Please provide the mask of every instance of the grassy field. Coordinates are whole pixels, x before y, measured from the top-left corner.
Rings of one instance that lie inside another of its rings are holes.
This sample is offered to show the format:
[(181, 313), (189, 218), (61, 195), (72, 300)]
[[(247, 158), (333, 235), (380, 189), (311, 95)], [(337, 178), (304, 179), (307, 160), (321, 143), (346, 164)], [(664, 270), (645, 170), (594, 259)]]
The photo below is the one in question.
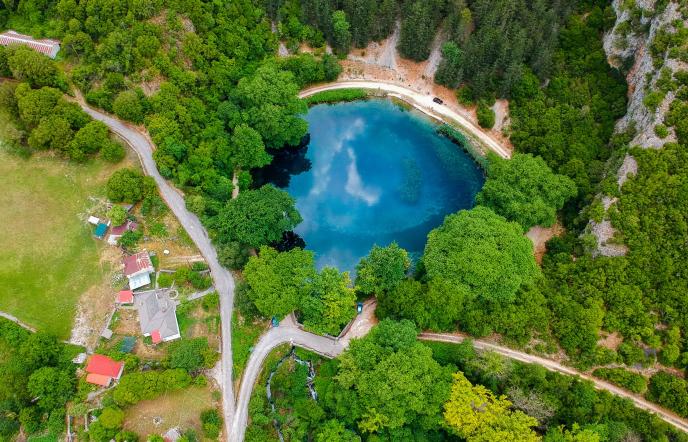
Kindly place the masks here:
[(240, 379), (244, 369), (249, 359), (252, 348), (257, 342), (260, 336), (267, 328), (267, 323), (252, 323), (247, 321), (243, 318), (236, 311), (233, 313), (232, 328), (232, 342), (233, 364), (233, 376), (236, 381)]
[(84, 222), (91, 195), (104, 195), (106, 181), (113, 171), (125, 164), (113, 165), (98, 160), (81, 165), (39, 155), (26, 160), (0, 150), (0, 251), (0, 310), (10, 313), (37, 328), (52, 332), (63, 338), (69, 337), (76, 304), (81, 294), (93, 286), (102, 282), (103, 270), (99, 262), (101, 244), (92, 238), (90, 227)]

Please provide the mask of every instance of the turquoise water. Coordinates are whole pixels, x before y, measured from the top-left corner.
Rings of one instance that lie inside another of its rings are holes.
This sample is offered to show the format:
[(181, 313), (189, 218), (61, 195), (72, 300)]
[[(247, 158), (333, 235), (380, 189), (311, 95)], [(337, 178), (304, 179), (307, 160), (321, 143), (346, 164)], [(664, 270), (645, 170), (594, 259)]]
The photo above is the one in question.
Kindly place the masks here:
[(306, 248), (315, 251), (317, 267), (332, 266), (352, 272), (361, 257), (366, 256), (374, 244), (384, 246), (394, 241), (414, 255), (422, 254), (428, 232), (441, 224), (445, 215), (473, 206), (475, 196), (484, 183), (482, 171), (464, 151), (447, 139), (436, 134), (435, 126), (423, 116), (402, 110), (386, 99), (312, 107), (306, 117), (310, 128), (311, 139), (306, 155), (311, 164), (310, 170), (291, 177), (286, 189), (297, 201), (297, 207), (305, 220), (294, 230), (306, 241)]

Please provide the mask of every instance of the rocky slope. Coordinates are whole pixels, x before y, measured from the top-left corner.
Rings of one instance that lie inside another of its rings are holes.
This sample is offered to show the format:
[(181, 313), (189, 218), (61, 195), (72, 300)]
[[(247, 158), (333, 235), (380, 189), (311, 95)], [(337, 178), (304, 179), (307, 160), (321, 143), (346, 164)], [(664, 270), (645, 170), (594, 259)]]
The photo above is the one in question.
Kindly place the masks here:
[[(645, 148), (660, 148), (667, 142), (677, 141), (673, 128), (668, 128), (668, 135), (661, 139), (655, 132), (655, 127), (663, 122), (675, 95), (673, 91), (668, 91), (655, 110), (645, 104), (646, 96), (656, 90), (663, 70), (672, 73), (682, 70), (688, 70), (687, 63), (669, 58), (665, 52), (663, 59), (653, 59), (651, 48), (652, 43), (662, 29), (675, 32), (673, 24), (678, 20), (685, 22), (680, 11), (678, 2), (671, 0), (661, 12), (660, 0), (613, 0), (612, 4), (617, 17), (614, 27), (604, 36), (604, 48), (610, 64), (628, 72), (626, 76), (629, 88), (627, 114), (617, 122), (616, 132), (621, 133), (631, 129), (635, 133), (629, 145)], [(597, 243), (595, 255), (612, 256), (624, 255), (628, 250), (625, 246), (614, 241), (615, 231), (610, 221), (606, 217), (601, 221), (590, 220), (588, 231), (594, 235)], [(637, 172), (637, 164), (634, 158), (627, 154), (616, 172), (619, 190), (628, 177)], [(619, 199), (601, 194), (600, 199), (606, 213)]]

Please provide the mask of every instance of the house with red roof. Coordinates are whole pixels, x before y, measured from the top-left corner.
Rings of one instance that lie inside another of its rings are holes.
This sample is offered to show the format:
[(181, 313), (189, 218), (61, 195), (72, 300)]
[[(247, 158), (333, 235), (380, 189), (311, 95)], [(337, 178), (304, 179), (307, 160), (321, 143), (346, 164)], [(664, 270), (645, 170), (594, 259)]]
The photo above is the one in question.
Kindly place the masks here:
[(116, 303), (120, 305), (132, 305), (134, 301), (134, 298), (133, 291), (129, 290), (120, 290), (117, 296)]
[(155, 270), (149, 255), (147, 251), (143, 251), (130, 256), (126, 256), (123, 260), (124, 268), (124, 273), (129, 281), (129, 289), (132, 290), (142, 287), (151, 283), (150, 274), (155, 272)]
[(26, 46), (53, 59), (55, 58), (60, 49), (60, 43), (57, 41), (49, 39), (35, 39), (31, 36), (20, 34), (14, 31), (10, 30), (0, 34), (0, 45), (4, 46), (17, 45)]
[(108, 387), (113, 381), (117, 381), (121, 377), (124, 367), (124, 362), (118, 362), (104, 355), (96, 354), (92, 354), (87, 363), (86, 370), (87, 374), (86, 381), (92, 384)]
[(130, 220), (126, 220), (122, 225), (113, 227), (110, 229), (110, 233), (108, 236), (107, 242), (111, 245), (117, 245), (117, 241), (121, 238), (124, 233), (128, 231), (134, 231), (138, 229), (138, 224)]

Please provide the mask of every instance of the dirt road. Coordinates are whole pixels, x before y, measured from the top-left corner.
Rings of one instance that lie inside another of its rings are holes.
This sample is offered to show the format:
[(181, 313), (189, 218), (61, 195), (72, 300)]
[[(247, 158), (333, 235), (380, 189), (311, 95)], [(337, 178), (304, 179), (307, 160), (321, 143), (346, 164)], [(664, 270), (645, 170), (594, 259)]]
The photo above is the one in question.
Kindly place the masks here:
[(477, 141), (483, 146), (504, 158), (510, 158), (511, 154), (507, 148), (465, 117), (446, 106), (433, 102), (433, 96), (420, 93), (411, 89), (395, 84), (379, 81), (357, 80), (344, 80), (317, 86), (303, 90), (300, 94), (301, 98), (307, 97), (319, 92), (330, 90), (353, 88), (359, 88), (383, 91), (390, 95), (407, 102), (419, 110), (442, 122), (457, 125), (473, 139)]
[(133, 127), (97, 110), (91, 108), (80, 99), (79, 104), (91, 117), (104, 123), (116, 134), (122, 138), (138, 155), (146, 174), (154, 178), (159, 189), (162, 197), (185, 229), (205, 259), (209, 266), (215, 287), (220, 295), (221, 325), (222, 342), (221, 355), (222, 390), (224, 407), (225, 434), (229, 434), (231, 421), (234, 414), (235, 401), (233, 392), (232, 375), (231, 323), (235, 282), (230, 272), (219, 264), (216, 251), (211, 242), (206, 231), (197, 216), (187, 210), (182, 194), (163, 178), (158, 171), (153, 156), (154, 145), (146, 134)]

